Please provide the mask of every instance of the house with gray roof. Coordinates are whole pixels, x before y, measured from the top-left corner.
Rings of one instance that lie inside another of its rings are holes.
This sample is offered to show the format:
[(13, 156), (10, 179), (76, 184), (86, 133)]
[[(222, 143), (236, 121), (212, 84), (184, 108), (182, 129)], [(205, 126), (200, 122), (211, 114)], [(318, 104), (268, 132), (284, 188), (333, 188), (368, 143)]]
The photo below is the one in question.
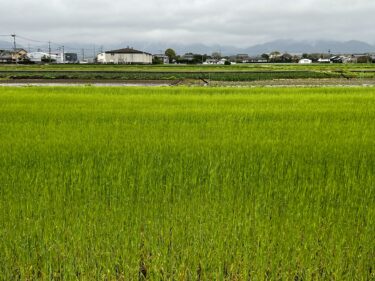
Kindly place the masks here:
[(120, 49), (108, 51), (101, 53), (97, 55), (97, 61), (98, 63), (109, 64), (152, 64), (152, 58), (153, 58), (152, 54), (127, 47), (127, 48)]

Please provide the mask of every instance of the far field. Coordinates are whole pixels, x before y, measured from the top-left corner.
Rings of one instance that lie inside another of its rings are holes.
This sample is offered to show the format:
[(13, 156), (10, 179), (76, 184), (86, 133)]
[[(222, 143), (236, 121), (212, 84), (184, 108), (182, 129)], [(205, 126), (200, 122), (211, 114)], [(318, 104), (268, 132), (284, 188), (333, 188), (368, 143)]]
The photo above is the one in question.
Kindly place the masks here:
[(375, 71), (375, 64), (320, 64), (316, 63), (312, 64), (305, 64), (289, 63), (285, 64), (281, 63), (267, 63), (265, 64), (250, 63), (246, 64), (239, 64), (227, 66), (223, 65), (177, 65), (173, 64), (163, 65), (122, 65), (106, 64), (108, 65), (100, 64), (56, 64), (34, 65), (30, 65), (0, 64), (0, 71), (11, 70), (67, 70), (104, 71), (177, 71), (233, 71), (269, 70), (325, 70), (329, 71), (334, 70), (368, 70)]
[(290, 64), (239, 64), (230, 66), (210, 65), (153, 65), (149, 66), (131, 65), (0, 65), (0, 81), (18, 80), (23, 79), (67, 80), (71, 79), (76, 80), (86, 80), (90, 81), (101, 80), (165, 80), (169, 81), (190, 80), (221, 81), (256, 81), (280, 79), (375, 79), (375, 64), (314, 64), (310, 65)]
[(104, 88), (82, 87), (28, 88), (0, 88), (0, 280), (375, 280), (375, 90), (371, 88), (272, 89), (178, 88)]

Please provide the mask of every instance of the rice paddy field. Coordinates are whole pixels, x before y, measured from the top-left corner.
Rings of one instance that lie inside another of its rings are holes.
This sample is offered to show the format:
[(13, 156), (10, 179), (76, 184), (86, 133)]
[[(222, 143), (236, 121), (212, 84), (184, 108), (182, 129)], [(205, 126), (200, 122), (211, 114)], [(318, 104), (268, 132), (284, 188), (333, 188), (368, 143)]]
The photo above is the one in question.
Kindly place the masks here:
[(237, 82), (250, 81), (269, 81), (277, 79), (287, 79), (291, 80), (302, 79), (336, 79), (341, 78), (350, 80), (353, 79), (375, 79), (375, 64), (315, 64), (307, 65), (294, 63), (292, 64), (238, 64), (229, 66), (219, 65), (85, 65), (69, 64), (63, 65), (59, 64), (43, 65), (0, 65), (0, 83), (7, 81), (34, 80), (85, 80), (89, 81), (106, 80), (116, 80), (121, 81), (138, 80), (165, 80), (169, 81), (184, 80), (198, 80), (202, 79), (210, 81), (233, 81)]
[(0, 280), (375, 280), (375, 88), (199, 88), (33, 87), (13, 88), (0, 88)]

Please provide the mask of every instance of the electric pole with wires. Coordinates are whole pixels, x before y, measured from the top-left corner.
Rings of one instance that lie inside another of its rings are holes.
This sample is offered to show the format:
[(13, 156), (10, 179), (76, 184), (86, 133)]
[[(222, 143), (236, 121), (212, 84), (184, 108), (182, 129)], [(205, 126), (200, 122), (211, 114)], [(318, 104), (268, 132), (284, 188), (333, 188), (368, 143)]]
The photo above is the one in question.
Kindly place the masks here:
[(11, 34), (11, 36), (13, 39), (13, 49), (15, 53), (16, 51), (16, 34)]
[(48, 44), (49, 52), (49, 61), (51, 64), (51, 43), (49, 40)]

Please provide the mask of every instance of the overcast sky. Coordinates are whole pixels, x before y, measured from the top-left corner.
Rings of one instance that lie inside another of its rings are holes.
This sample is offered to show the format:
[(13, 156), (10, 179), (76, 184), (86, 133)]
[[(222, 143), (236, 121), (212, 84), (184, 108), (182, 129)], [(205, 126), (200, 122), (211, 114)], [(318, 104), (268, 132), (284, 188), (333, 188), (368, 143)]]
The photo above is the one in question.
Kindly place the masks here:
[(345, 41), (355, 39), (375, 44), (375, 0), (226, 0), (113, 0), (109, 1), (89, 0), (7, 0), (1, 2), (0, 21), (0, 34), (15, 33), (32, 39), (49, 41), (106, 44), (146, 42), (180, 43), (184, 44), (201, 43), (208, 45), (216, 44), (243, 47), (278, 39), (312, 40), (325, 39)]

